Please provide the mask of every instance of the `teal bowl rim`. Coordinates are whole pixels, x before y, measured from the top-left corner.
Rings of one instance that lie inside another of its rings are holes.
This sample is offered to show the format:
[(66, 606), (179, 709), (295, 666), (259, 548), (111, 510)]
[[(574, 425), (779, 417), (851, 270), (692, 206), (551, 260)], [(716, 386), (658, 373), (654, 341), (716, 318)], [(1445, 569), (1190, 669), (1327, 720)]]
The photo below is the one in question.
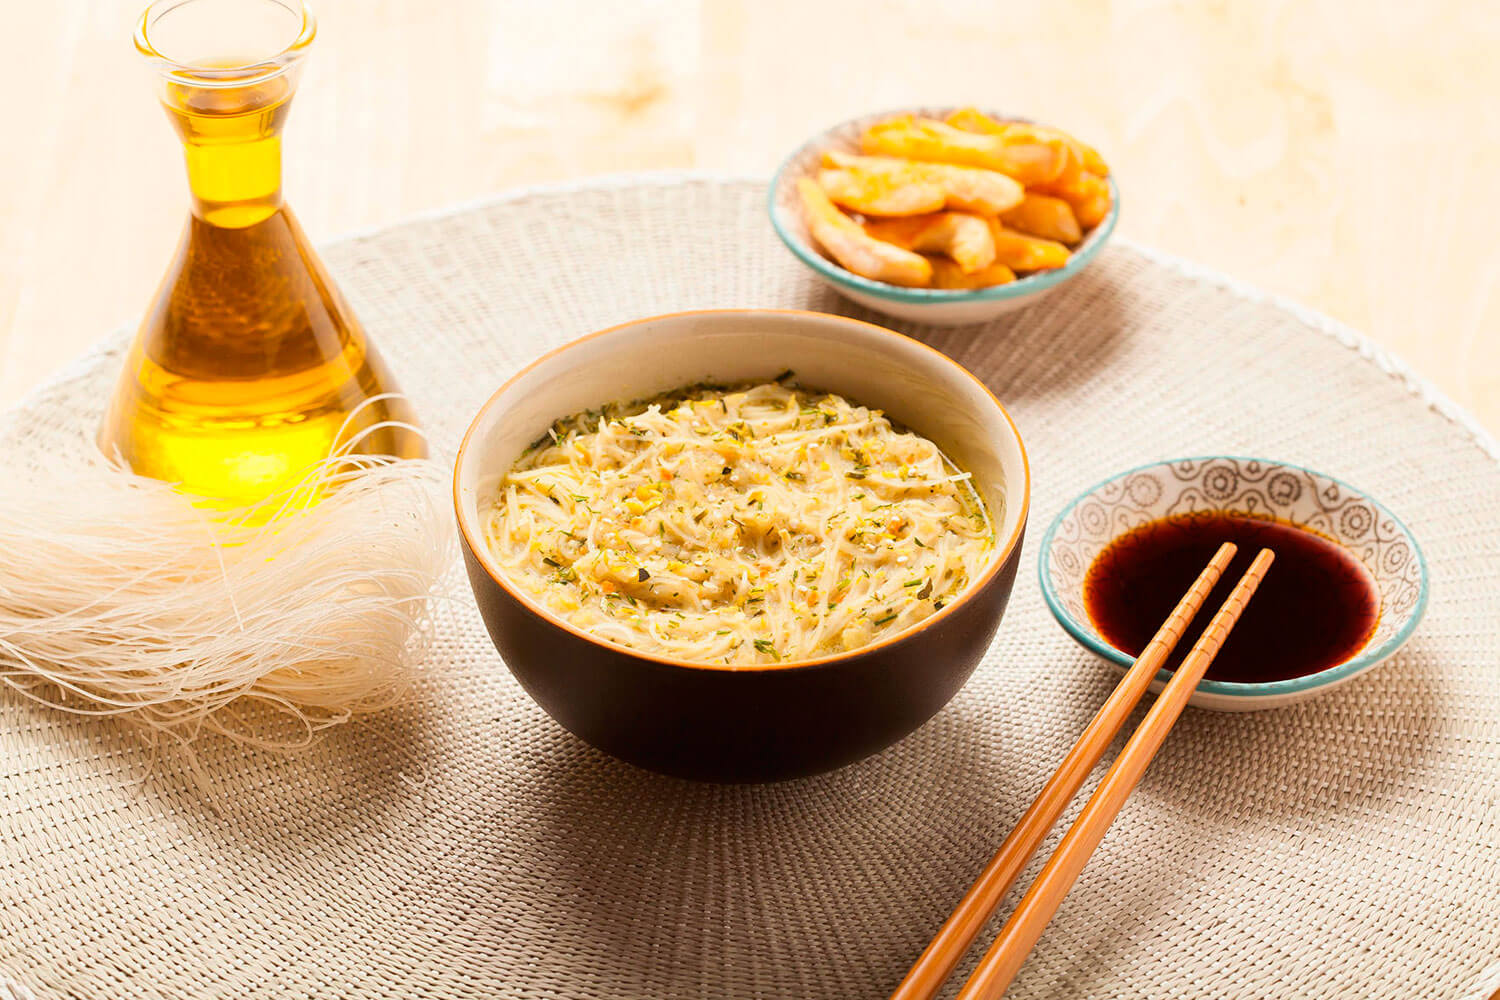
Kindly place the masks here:
[[(924, 304), (999, 301), (1019, 298), (1051, 288), (1068, 280), (1083, 270), (1110, 238), (1118, 221), (1121, 205), (1119, 189), (1113, 172), (1106, 178), (1111, 192), (1111, 208), (1106, 217), (1088, 235), (1062, 268), (1039, 272), (1006, 284), (975, 290), (910, 288), (872, 280), (846, 270), (788, 232), (778, 217), (776, 196), (786, 172), (803, 153), (822, 146), (830, 133), (862, 120), (911, 113), (911, 108), (859, 115), (826, 128), (800, 146), (784, 159), (774, 174), (767, 195), (767, 211), (773, 228), (784, 245), (807, 266), (824, 278), (838, 285), (890, 301)], [(1003, 116), (1010, 121), (1031, 121), (1013, 116)]]
[[(1409, 541), (1417, 558), (1420, 574), (1420, 586), (1417, 600), (1403, 626), (1379, 647), (1361, 650), (1354, 658), (1309, 675), (1277, 681), (1249, 683), (1203, 680), (1195, 687), (1195, 692), (1249, 699), (1304, 692), (1342, 681), (1374, 666), (1393, 655), (1409, 639), (1424, 616), (1430, 596), (1430, 572), (1423, 550), (1408, 525), (1372, 495), (1338, 478), (1294, 463), (1259, 457), (1235, 455), (1201, 455), (1155, 461), (1130, 468), (1096, 483), (1073, 499), (1055, 516), (1042, 540), (1038, 561), (1038, 572), (1043, 598), (1054, 617), (1077, 642), (1118, 667), (1128, 668), (1135, 660), (1102, 640), (1091, 626), (1079, 622), (1064, 608), (1048, 574), (1054, 540), (1064, 519), (1079, 505), (1105, 486), (1139, 472), (1185, 462), (1204, 462), (1220, 459), (1261, 463), (1299, 471), (1333, 481), (1364, 500), (1397, 525)], [(1171, 677), (1171, 670), (1159, 670), (1153, 679), (1163, 683)]]

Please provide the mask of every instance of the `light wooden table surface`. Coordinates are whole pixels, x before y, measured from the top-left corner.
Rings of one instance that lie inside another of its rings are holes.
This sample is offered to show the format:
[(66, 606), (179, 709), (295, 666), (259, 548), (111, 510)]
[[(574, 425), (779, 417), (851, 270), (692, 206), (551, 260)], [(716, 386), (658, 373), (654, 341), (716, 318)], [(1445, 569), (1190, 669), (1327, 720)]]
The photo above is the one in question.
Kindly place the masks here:
[[(1500, 431), (1500, 57), (1500, 17), (1495, 4), (1378, 2), (979, 2), (764, 0), (647, 0), (637, 3), (321, 0), (320, 33), (288, 126), (286, 192), (315, 240), (525, 183), (616, 171), (692, 166), (765, 174), (806, 135), (841, 118), (879, 107), (946, 101), (989, 104), (1073, 128), (1109, 156), (1123, 189), (1122, 234), (1183, 255), (1319, 308), (1368, 332)], [(7, 3), (12, 48), (0, 68), (9, 121), (0, 166), (0, 404), (10, 403), (97, 338), (140, 315), (172, 250), (188, 206), (179, 151), (129, 39), (141, 0)]]
[[(1313, 306), (1368, 332), (1500, 432), (1500, 10), (1492, 3), (1361, 0), (1201, 2), (1078, 0), (1026, 4), (988, 0), (640, 0), (634, 1), (317, 0), (321, 28), (287, 132), (286, 192), (307, 229), (319, 240), (520, 184), (617, 171), (694, 166), (765, 175), (810, 132), (867, 110), (920, 103), (980, 103), (1063, 125), (1096, 144), (1111, 161), (1124, 191), (1121, 234), (1194, 259)], [(188, 206), (178, 147), (129, 40), (142, 0), (7, 1), (4, 11), (12, 45), (0, 68), (8, 121), (0, 164), (0, 406), (12, 402), (99, 337), (139, 316), (170, 256)]]

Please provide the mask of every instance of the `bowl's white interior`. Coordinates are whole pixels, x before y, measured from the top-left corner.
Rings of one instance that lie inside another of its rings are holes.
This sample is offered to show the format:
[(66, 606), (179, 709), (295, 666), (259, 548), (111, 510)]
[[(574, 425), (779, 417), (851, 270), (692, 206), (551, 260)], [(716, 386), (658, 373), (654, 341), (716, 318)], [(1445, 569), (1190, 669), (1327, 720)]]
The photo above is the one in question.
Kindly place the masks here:
[[(769, 380), (790, 368), (798, 384), (842, 395), (855, 402), (877, 408), (941, 446), (959, 466), (970, 472), (995, 521), (997, 544), (990, 566), (1000, 559), (1026, 512), (1030, 478), (1020, 440), (1008, 418), (986, 389), (958, 365), (924, 344), (869, 324), (831, 315), (759, 310), (732, 310), (676, 314), (637, 321), (573, 342), (524, 370), (480, 410), (458, 458), (455, 483), (458, 515), (470, 539), (483, 539), (479, 508), (523, 450), (559, 418), (608, 403), (638, 400), (701, 381)], [(482, 550), (478, 555), (497, 576), (497, 567)]]

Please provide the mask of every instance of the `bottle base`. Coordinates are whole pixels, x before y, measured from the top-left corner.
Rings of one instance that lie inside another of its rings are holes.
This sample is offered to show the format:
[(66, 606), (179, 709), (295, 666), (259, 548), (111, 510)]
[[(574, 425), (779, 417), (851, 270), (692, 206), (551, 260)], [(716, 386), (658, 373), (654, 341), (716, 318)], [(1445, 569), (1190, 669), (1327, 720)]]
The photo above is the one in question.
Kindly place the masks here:
[(388, 391), (389, 382), (368, 361), (343, 379), (333, 380), (323, 373), (254, 382), (254, 402), (235, 400), (234, 383), (172, 378), (162, 371), (142, 372), (151, 362), (136, 358), (134, 350), (98, 438), (101, 448), (139, 474), (169, 482), (214, 508), (246, 505), (298, 485), (314, 465), (337, 453), (407, 457), (425, 457), (425, 443), (405, 399)]

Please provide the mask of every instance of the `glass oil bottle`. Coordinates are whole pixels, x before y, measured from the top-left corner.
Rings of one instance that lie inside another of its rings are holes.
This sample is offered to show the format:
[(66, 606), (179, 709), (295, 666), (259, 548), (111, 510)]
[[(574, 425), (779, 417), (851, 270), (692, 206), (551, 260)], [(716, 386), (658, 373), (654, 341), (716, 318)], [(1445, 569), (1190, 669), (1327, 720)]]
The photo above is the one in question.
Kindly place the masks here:
[(296, 0), (162, 0), (144, 11), (135, 42), (159, 72), (160, 98), (182, 142), (193, 208), (174, 259), (137, 332), (101, 428), (100, 446), (141, 474), (172, 482), (212, 503), (242, 504), (299, 482), (309, 466), (338, 450), (407, 457), (424, 454), (424, 445), (404, 398), (281, 196), (281, 136), (303, 59), (316, 31), (310, 11)]

